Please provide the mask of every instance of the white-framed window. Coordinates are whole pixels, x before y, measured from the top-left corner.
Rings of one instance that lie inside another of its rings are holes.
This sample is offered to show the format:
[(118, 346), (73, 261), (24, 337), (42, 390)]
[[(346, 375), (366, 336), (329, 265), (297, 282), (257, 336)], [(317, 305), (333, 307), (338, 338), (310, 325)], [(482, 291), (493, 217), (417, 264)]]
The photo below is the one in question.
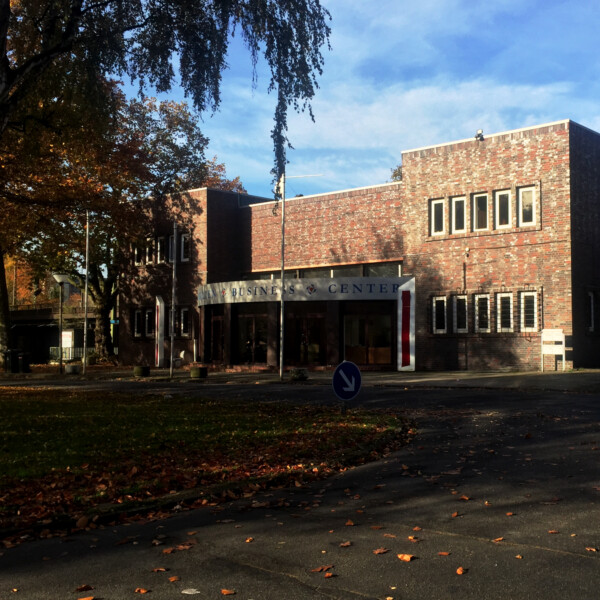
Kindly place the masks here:
[(474, 296), (475, 322), (475, 327), (474, 325), (475, 332), (488, 333), (490, 332), (490, 298), (489, 294), (478, 294)]
[(505, 190), (495, 192), (494, 197), (495, 229), (509, 228), (512, 224), (511, 197), (510, 191)]
[(191, 255), (191, 239), (190, 234), (186, 233), (181, 235), (180, 246), (180, 258), (181, 262), (189, 262)]
[(514, 330), (513, 321), (513, 297), (512, 293), (498, 293), (496, 296), (497, 329), (498, 332), (511, 332)]
[(459, 233), (466, 232), (467, 225), (466, 222), (466, 197), (457, 197), (452, 199), (451, 206), (451, 227), (452, 233)]
[(145, 314), (145, 335), (148, 337), (153, 337), (155, 332), (155, 311), (152, 309), (146, 309)]
[(134, 264), (137, 265), (142, 265), (143, 263), (143, 251), (141, 246), (137, 244), (133, 247), (134, 260)]
[(158, 237), (156, 245), (156, 257), (157, 263), (166, 263), (166, 242), (165, 237)]
[(175, 238), (172, 234), (170, 237), (169, 235), (168, 256), (168, 260), (171, 264), (175, 259), (176, 261), (176, 243)]
[(468, 299), (466, 295), (458, 295), (453, 297), (453, 329), (454, 333), (468, 333)]
[(519, 226), (528, 226), (536, 224), (536, 207), (535, 188), (531, 187), (519, 188), (518, 193), (518, 222)]
[(154, 240), (152, 239), (147, 239), (146, 242), (145, 253), (146, 251), (146, 263), (151, 265), (154, 261)]
[(139, 309), (134, 311), (133, 318), (133, 333), (134, 337), (142, 337), (143, 331), (143, 311)]
[(488, 198), (487, 194), (475, 194), (473, 197), (472, 207), (473, 205), (473, 230), (477, 231), (482, 230), (486, 230), (489, 228), (488, 209)]
[(430, 235), (440, 235), (444, 233), (445, 229), (444, 200), (442, 199), (430, 200)]
[(589, 332), (595, 331), (595, 299), (594, 292), (589, 291), (587, 295), (587, 327)]
[(190, 312), (189, 308), (181, 308), (180, 313), (180, 335), (183, 337), (189, 337), (191, 333)]
[(520, 292), (520, 327), (522, 332), (534, 332), (538, 330), (537, 305), (537, 292), (534, 291), (530, 292)]
[(443, 334), (447, 332), (446, 298), (445, 296), (432, 297), (432, 315), (433, 333), (439, 334)]

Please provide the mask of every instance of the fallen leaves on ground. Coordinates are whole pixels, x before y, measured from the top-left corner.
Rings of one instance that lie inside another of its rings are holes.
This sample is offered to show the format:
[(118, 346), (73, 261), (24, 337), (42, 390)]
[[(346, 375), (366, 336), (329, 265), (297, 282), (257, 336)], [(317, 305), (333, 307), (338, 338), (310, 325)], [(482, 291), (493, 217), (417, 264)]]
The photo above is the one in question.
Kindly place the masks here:
[(377, 555), (384, 554), (390, 551), (386, 548), (381, 547), (383, 548), (379, 548), (373, 551), (373, 553)]
[(237, 593), (233, 590), (229, 589), (221, 589), (221, 594), (224, 595), (234, 595)]
[[(0, 463), (0, 529), (26, 531), (37, 537), (48, 538), (78, 529), (93, 529), (101, 525), (93, 509), (102, 505), (121, 507), (139, 507), (139, 512), (159, 519), (170, 511), (154, 511), (147, 505), (175, 491), (197, 489), (208, 495), (197, 502), (218, 503), (237, 498), (246, 498), (274, 487), (304, 485), (312, 480), (325, 478), (353, 466), (377, 459), (409, 442), (408, 423), (391, 413), (353, 410), (342, 418), (336, 408), (263, 404), (226, 403), (217, 405), (205, 399), (175, 398), (166, 405), (152, 396), (134, 397), (118, 394), (65, 392), (38, 388), (4, 388), (0, 387), (0, 403), (6, 427), (14, 428), (14, 446), (6, 449), (11, 462)], [(31, 448), (47, 446), (55, 452), (44, 452), (44, 462), (30, 459)], [(4, 539), (7, 548), (23, 542), (21, 534)], [(24, 477), (15, 470), (21, 465), (37, 465)], [(22, 433), (36, 431), (35, 443)], [(121, 513), (120, 521), (131, 520), (129, 514)], [(183, 508), (196, 507), (192, 500)], [(66, 454), (72, 462), (64, 464)], [(90, 460), (91, 447), (95, 459)]]
[(414, 555), (402, 553), (397, 555), (398, 559), (399, 559), (404, 562), (410, 562), (415, 559)]
[(328, 565), (320, 566), (314, 569), (311, 569), (311, 572), (324, 572), (329, 570), (333, 568), (334, 566), (335, 565), (332, 564)]
[(466, 569), (461, 566), (457, 568), (456, 573), (459, 575), (463, 575), (466, 571)]

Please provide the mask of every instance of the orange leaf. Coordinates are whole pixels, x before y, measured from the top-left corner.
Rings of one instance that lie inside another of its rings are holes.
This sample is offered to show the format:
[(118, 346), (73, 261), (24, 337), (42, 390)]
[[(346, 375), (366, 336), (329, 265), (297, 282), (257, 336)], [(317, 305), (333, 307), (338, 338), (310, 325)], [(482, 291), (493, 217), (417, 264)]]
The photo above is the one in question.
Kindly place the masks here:
[(449, 556), (450, 554), (450, 552), (444, 551), (440, 551), (442, 552), (438, 552), (438, 556)]
[(324, 576), (326, 578), (330, 578), (334, 577), (334, 574), (330, 572), (326, 572)]
[(586, 547), (586, 551), (591, 552), (598, 552), (598, 549), (594, 547)]
[(397, 556), (401, 561), (408, 562), (412, 561), (415, 557), (413, 555), (407, 554), (398, 554)]
[(93, 587), (87, 584), (85, 584), (78, 587), (77, 587), (75, 591), (78, 592), (89, 591), (94, 589)]
[(248, 537), (245, 541), (247, 542), (245, 543), (250, 543), (254, 541), (254, 538), (250, 537)]
[(460, 498), (460, 500), (465, 501), (469, 501), (470, 499), (471, 498), (465, 495), (462, 495)]
[(383, 527), (379, 525), (375, 525), (371, 526), (371, 529), (374, 530), (379, 530), (383, 529)]
[(548, 533), (551, 534), (557, 534), (560, 532), (557, 530), (549, 530)]
[(344, 542), (340, 543), (340, 547), (349, 547), (351, 546), (351, 542), (349, 541)]
[(523, 558), (522, 555), (516, 555), (515, 558), (521, 560)]
[(410, 535), (412, 536), (408, 536), (408, 540), (414, 543), (418, 543), (420, 541), (418, 537), (414, 536)]
[(94, 596), (91, 596), (87, 597), (80, 598), (77, 600), (95, 600), (95, 597)]
[(152, 569), (152, 572), (166, 572), (170, 569), (163, 567), (159, 567)]
[(397, 536), (395, 534), (385, 533), (382, 535), (387, 538), (396, 538)]
[(347, 526), (354, 526), (354, 522), (351, 520), (349, 518), (345, 524)]
[(508, 512), (507, 511), (506, 516), (512, 516), (515, 514), (512, 512)]
[(175, 582), (180, 580), (180, 577), (176, 576), (171, 576), (173, 577), (169, 577), (168, 580), (170, 582)]
[(373, 551), (373, 553), (377, 555), (381, 554), (385, 554), (385, 553), (389, 552), (389, 550), (385, 548), (379, 548)]
[(493, 542), (497, 543), (502, 541), (505, 539), (502, 537), (498, 537), (493, 540)]
[(237, 593), (233, 590), (225, 589), (221, 589), (221, 594), (224, 595), (234, 595)]
[(466, 570), (461, 566), (456, 571), (457, 574), (460, 575), (464, 574)]
[(311, 572), (324, 572), (329, 570), (333, 568), (334, 565), (324, 565), (311, 570)]
[(422, 528), (418, 526), (414, 526), (416, 527), (413, 527), (413, 531), (421, 531), (422, 529)]
[(451, 518), (455, 518), (459, 516), (459, 514), (456, 510), (451, 516), (453, 517)]
[(144, 594), (146, 594), (150, 592), (150, 590), (143, 588), (136, 588), (135, 591), (135, 593)]

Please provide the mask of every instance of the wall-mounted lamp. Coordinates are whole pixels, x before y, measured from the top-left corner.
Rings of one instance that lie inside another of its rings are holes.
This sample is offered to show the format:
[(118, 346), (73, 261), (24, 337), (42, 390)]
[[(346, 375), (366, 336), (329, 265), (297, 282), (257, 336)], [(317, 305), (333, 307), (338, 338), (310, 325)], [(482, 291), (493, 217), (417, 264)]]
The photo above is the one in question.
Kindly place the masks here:
[(483, 131), (482, 129), (478, 129), (475, 135), (475, 140), (480, 141), (484, 141)]

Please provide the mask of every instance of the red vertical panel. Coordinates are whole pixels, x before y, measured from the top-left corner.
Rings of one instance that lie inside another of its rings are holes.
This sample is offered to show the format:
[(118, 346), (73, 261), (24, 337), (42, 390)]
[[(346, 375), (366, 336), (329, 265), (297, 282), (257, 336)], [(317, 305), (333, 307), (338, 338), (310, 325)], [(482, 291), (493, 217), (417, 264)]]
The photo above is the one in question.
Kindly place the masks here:
[(402, 291), (401, 302), (402, 300), (401, 328), (401, 366), (403, 367), (411, 364), (410, 342), (411, 320), (411, 291)]

